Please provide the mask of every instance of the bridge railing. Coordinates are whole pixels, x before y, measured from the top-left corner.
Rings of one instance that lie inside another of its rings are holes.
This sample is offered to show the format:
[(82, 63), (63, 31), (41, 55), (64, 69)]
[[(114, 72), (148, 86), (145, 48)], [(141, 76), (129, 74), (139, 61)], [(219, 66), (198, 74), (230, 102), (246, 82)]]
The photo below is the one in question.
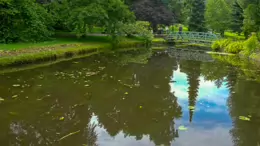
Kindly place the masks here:
[(182, 32), (181, 34), (178, 32), (170, 32), (170, 33), (166, 35), (165, 39), (168, 40), (176, 40), (181, 39), (191, 41), (195, 40), (204, 41), (213, 41), (217, 40), (221, 38), (220, 35), (214, 34), (215, 33), (199, 32)]

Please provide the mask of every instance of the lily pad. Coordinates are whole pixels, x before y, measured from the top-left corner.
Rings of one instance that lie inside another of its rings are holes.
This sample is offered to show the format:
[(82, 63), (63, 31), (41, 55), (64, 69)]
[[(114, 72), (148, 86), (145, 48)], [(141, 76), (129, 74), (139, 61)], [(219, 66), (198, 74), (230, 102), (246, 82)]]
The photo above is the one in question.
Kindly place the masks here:
[(246, 121), (250, 121), (250, 118), (243, 116), (239, 116), (239, 119), (242, 120)]
[(188, 128), (182, 125), (177, 128), (182, 131), (186, 131)]

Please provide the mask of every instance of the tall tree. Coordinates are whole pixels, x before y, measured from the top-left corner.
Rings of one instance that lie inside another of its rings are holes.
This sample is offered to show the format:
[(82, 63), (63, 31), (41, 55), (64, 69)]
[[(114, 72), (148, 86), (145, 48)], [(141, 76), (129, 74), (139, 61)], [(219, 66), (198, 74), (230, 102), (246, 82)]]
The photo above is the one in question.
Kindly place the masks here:
[(208, 27), (214, 30), (215, 31), (220, 32), (223, 37), (224, 35), (224, 31), (229, 28), (230, 20), (230, 9), (226, 1), (224, 0), (208, 0), (207, 2), (205, 16)]
[(256, 32), (260, 31), (260, 1), (255, 1), (251, 3), (246, 7), (246, 8), (244, 12), (244, 16), (245, 16), (244, 20), (244, 24), (243, 29), (245, 33), (246, 37), (247, 36), (251, 33), (249, 32)]
[(191, 3), (191, 12), (189, 21), (188, 25), (190, 30), (193, 31), (197, 31), (202, 32), (206, 31), (205, 22), (205, 16), (204, 18), (205, 10), (205, 1), (203, 0), (193, 0)]
[(243, 14), (243, 10), (241, 6), (240, 5), (237, 0), (236, 0), (232, 6), (231, 21), (231, 28), (234, 32), (238, 32), (240, 34), (242, 31), (244, 17)]

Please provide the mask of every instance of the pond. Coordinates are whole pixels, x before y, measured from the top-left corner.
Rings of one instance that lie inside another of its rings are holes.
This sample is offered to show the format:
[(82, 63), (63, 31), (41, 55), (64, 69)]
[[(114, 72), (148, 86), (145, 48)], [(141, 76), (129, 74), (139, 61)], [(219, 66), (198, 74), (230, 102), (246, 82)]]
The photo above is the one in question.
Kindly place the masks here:
[(0, 74), (0, 130), (0, 143), (4, 146), (34, 146), (39, 145), (46, 146), (50, 145), (73, 146), (153, 146), (157, 145), (172, 146), (258, 146), (260, 142), (260, 84), (255, 77), (244, 72), (253, 72), (255, 76), (260, 75), (259, 71), (256, 67), (248, 65), (242, 69), (238, 67), (215, 59), (204, 53), (181, 52), (167, 51), (153, 52), (148, 49), (125, 53), (103, 54), (54, 64), (50, 66), (10, 73)]

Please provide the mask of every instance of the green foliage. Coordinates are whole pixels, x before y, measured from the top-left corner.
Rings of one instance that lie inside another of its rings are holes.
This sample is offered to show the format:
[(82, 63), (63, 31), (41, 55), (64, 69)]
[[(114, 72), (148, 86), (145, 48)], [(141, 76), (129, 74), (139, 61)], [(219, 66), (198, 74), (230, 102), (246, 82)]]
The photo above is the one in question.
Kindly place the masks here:
[(260, 4), (259, 2), (257, 3), (252, 3), (247, 6), (244, 12), (244, 24), (243, 29), (246, 34), (247, 37), (251, 32), (258, 32), (260, 29), (260, 18), (259, 20), (260, 16)]
[(225, 47), (224, 51), (230, 53), (238, 54), (240, 52), (244, 49), (244, 43), (241, 41), (237, 41), (239, 42), (233, 42), (229, 44), (227, 44), (229, 45)]
[(226, 48), (232, 41), (233, 40), (227, 39), (223, 39), (221, 40), (216, 41), (211, 45), (213, 46), (211, 46), (214, 51), (219, 51)]
[(232, 6), (231, 22), (231, 26), (230, 28), (234, 31), (232, 32), (236, 32), (241, 33), (242, 31), (244, 17), (243, 14), (243, 10), (239, 3), (236, 1), (238, 0), (236, 0)]
[(242, 54), (247, 56), (251, 55), (251, 54), (259, 51), (260, 49), (260, 45), (258, 39), (256, 35), (256, 33), (253, 33), (251, 37), (247, 40), (244, 42), (244, 51), (240, 53), (242, 53)]
[(207, 2), (205, 15), (206, 21), (208, 26), (215, 31), (220, 32), (222, 35), (223, 37), (225, 29), (228, 29), (230, 22), (230, 9), (228, 5), (225, 0), (208, 0)]
[(51, 26), (53, 21), (51, 16), (44, 8), (34, 1), (32, 0), (0, 0), (0, 15), (1, 19), (0, 24), (0, 43), (7, 43), (21, 41), (42, 41), (47, 39), (52, 35), (52, 31)]
[(121, 28), (121, 32), (127, 35), (128, 36), (136, 36), (141, 37), (145, 41), (147, 45), (150, 45), (154, 37), (154, 36), (151, 30), (150, 23), (145, 21), (137, 21), (136, 23), (126, 24), (124, 24)]
[(191, 3), (191, 13), (188, 26), (191, 31), (195, 31), (202, 32), (206, 31), (205, 23), (205, 19), (204, 15), (205, 11), (205, 1), (203, 0), (193, 0)]

